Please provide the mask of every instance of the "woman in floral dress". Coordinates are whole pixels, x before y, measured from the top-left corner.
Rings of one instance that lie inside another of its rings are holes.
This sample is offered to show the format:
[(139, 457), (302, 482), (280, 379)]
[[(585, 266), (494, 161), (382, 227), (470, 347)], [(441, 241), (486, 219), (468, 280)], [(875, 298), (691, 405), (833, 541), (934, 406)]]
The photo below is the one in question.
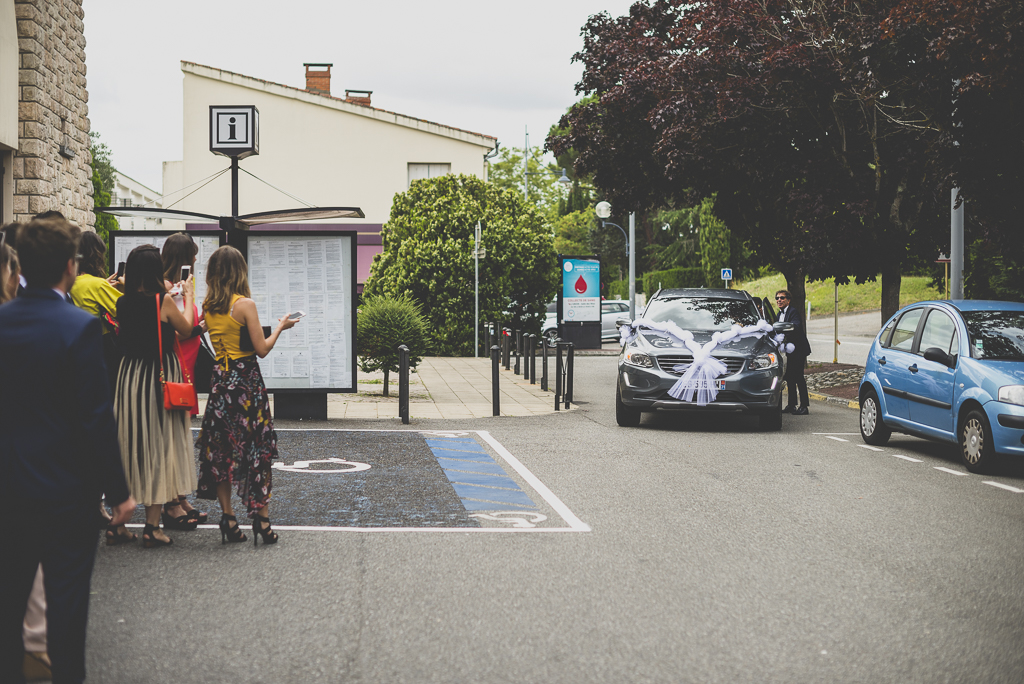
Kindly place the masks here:
[(285, 316), (269, 336), (265, 337), (247, 282), (247, 265), (241, 253), (233, 247), (224, 245), (211, 254), (207, 269), (207, 294), (203, 306), (208, 331), (217, 357), (198, 444), (200, 458), (199, 497), (219, 500), (223, 513), (219, 524), (223, 542), (245, 542), (246, 537), (239, 528), (231, 500), (231, 486), (233, 482), (253, 522), (254, 544), (261, 536), (265, 544), (275, 543), (279, 536), (271, 530), (268, 507), (271, 495), (271, 461), (277, 457), (276, 434), (273, 427), (268, 397), (257, 359), (265, 357), (273, 348), (281, 332), (293, 327), (296, 321)]

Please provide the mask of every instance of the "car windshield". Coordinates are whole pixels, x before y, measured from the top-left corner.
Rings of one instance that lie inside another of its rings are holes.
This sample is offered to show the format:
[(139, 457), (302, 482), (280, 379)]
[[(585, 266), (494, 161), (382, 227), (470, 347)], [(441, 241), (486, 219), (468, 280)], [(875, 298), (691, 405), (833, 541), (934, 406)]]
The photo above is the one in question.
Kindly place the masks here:
[(963, 313), (969, 336), (971, 358), (983, 359), (1024, 361), (1024, 312), (1010, 311), (975, 311)]
[(659, 297), (651, 302), (644, 315), (647, 319), (658, 322), (672, 321), (683, 330), (709, 330), (713, 331), (728, 330), (735, 324), (747, 326), (756, 324), (760, 316), (750, 300), (698, 297)]

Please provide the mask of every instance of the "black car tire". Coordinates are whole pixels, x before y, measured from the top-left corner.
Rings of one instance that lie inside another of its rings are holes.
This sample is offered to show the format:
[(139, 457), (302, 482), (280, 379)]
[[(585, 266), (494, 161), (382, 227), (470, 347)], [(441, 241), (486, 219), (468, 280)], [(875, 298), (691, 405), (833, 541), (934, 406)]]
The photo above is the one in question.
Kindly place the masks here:
[(758, 414), (759, 428), (762, 431), (780, 431), (782, 428), (782, 413), (780, 408)]
[(960, 427), (959, 434), (959, 440), (961, 459), (966, 468), (973, 473), (983, 473), (990, 472), (997, 459), (994, 449), (992, 434), (989, 422), (983, 411), (974, 410), (968, 413)]
[(892, 432), (883, 422), (878, 397), (873, 389), (867, 389), (861, 402), (860, 411), (860, 429), (863, 441), (870, 445), (881, 446), (887, 443), (891, 436)]
[(555, 340), (558, 339), (558, 332), (557, 328), (553, 328), (547, 330), (542, 333), (548, 339), (549, 345), (554, 343)]
[(617, 424), (622, 427), (638, 427), (641, 421), (642, 413), (640, 409), (629, 407), (622, 402), (620, 390), (617, 385), (615, 398), (616, 420)]

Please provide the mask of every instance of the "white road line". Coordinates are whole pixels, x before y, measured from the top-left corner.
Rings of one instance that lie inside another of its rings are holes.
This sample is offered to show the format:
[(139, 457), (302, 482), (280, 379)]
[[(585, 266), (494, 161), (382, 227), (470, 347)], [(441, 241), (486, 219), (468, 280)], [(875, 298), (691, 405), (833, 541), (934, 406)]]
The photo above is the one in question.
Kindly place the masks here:
[(1015, 493), (1024, 493), (1024, 490), (1014, 487), (1000, 483), (992, 481), (983, 481), (983, 483), (989, 485), (1009, 491)]
[(868, 445), (864, 444), (859, 444), (855, 446), (877, 452), (881, 452), (885, 451), (883, 449)]
[(824, 433), (815, 432), (811, 435), (836, 435), (855, 436), (861, 433), (841, 433), (843, 432), (837, 433), (834, 432)]
[[(274, 524), (273, 529), (277, 531), (341, 532), (371, 532), (375, 533), (390, 532), (456, 532), (460, 533), (525, 532), (541, 532), (552, 533), (559, 532), (563, 533), (581, 531), (573, 528), (499, 528), (489, 527), (485, 528), (459, 527), (344, 527), (285, 525)], [(219, 530), (218, 525), (201, 525), (197, 529)], [(131, 528), (144, 528), (142, 523), (129, 523), (124, 526)]]
[(907, 456), (903, 455), (893, 454), (894, 457), (908, 461), (918, 463), (923, 462), (923, 460), (914, 458)]
[(570, 526), (573, 531), (590, 532), (591, 528), (580, 520), (549, 488), (517, 459), (487, 431), (474, 431), (479, 435), (551, 506)]
[(934, 469), (951, 474), (959, 476), (966, 476), (969, 474), (942, 467), (934, 467)]
[(840, 442), (849, 442), (849, 440), (844, 439), (837, 437), (828, 435), (826, 438)]

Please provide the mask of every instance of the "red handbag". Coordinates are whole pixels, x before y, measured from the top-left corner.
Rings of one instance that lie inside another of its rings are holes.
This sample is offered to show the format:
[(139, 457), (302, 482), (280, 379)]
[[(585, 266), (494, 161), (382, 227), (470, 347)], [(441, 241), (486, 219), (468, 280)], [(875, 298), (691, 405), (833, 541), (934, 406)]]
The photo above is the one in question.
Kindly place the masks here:
[[(158, 343), (160, 354), (160, 379), (163, 391), (164, 409), (169, 410), (186, 410), (190, 411), (198, 406), (197, 394), (186, 369), (182, 365), (182, 371), (185, 377), (186, 382), (181, 383), (175, 382), (166, 382), (163, 365), (162, 336), (160, 317), (160, 309), (161, 299), (159, 294), (156, 295), (157, 311)], [(178, 342), (175, 336), (175, 346), (178, 347)], [(180, 349), (176, 349), (180, 358)]]

